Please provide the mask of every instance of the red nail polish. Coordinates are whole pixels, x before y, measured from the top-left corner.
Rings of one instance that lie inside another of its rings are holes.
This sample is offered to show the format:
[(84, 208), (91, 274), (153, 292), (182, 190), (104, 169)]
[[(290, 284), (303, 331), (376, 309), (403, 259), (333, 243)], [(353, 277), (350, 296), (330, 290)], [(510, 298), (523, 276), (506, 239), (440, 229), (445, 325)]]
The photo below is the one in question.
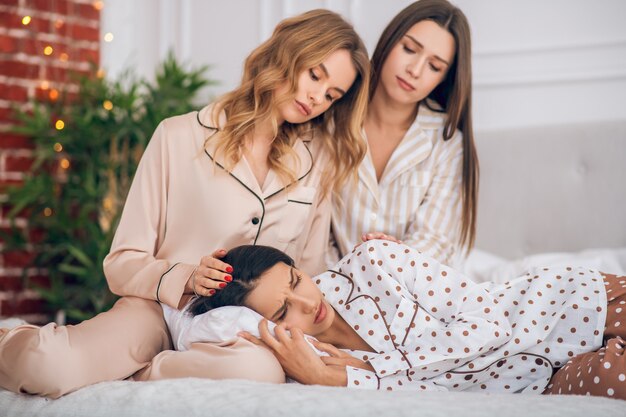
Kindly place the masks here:
[(209, 289), (209, 294), (211, 295), (215, 294), (215, 290), (211, 289), (210, 291)]
[(233, 272), (233, 268), (231, 266), (227, 266), (229, 267), (226, 267), (226, 271), (227, 273), (231, 273)]
[(228, 275), (227, 274), (224, 278), (225, 281), (230, 282), (232, 281), (232, 277)]
[(227, 284), (223, 282), (219, 284), (219, 287), (222, 288), (226, 287)]

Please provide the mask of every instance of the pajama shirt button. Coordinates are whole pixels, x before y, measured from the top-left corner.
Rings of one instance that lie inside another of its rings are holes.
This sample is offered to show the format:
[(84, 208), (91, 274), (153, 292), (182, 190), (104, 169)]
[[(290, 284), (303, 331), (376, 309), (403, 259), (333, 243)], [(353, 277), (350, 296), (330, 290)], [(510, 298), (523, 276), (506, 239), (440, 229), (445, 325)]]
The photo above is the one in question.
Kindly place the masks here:
[(257, 225), (259, 222), (260, 221), (258, 217), (253, 217), (251, 221), (253, 225)]

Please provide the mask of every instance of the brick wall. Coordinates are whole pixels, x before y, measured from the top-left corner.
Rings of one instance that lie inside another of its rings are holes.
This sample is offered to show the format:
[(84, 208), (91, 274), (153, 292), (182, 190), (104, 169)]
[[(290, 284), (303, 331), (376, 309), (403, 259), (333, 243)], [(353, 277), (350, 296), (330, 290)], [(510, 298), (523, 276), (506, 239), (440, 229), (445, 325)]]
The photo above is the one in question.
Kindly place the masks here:
[[(75, 0), (0, 0), (0, 228), (6, 230), (8, 225), (6, 197), (3, 193), (8, 185), (20, 184), (24, 173), (31, 164), (33, 147), (29, 138), (7, 133), (6, 129), (12, 125), (12, 105), (27, 106), (28, 99), (55, 100), (61, 91), (76, 92), (76, 86), (72, 84), (72, 73), (88, 73), (91, 68), (90, 62), (99, 62), (100, 10), (103, 6), (103, 1)], [(19, 316), (36, 323), (49, 319), (42, 313), (43, 305), (36, 292), (25, 288), (21, 278), (29, 259), (29, 253), (5, 253), (0, 254), (0, 317)], [(30, 279), (45, 283), (45, 272), (29, 269), (25, 271)], [(17, 224), (21, 227), (29, 227), (22, 218)], [(30, 22), (23, 20), (26, 16), (30, 16)]]

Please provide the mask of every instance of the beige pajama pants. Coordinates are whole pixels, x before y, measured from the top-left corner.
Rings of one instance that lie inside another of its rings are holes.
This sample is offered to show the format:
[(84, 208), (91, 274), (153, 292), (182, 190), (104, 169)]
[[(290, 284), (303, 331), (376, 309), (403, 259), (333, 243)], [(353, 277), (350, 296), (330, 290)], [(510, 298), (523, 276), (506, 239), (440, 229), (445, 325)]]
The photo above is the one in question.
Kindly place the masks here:
[(575, 356), (554, 374), (544, 394), (566, 394), (589, 395), (626, 399), (626, 276), (607, 275), (604, 278), (608, 301), (606, 322), (604, 332), (604, 344), (600, 349)]
[(137, 380), (151, 380), (195, 376), (215, 379), (240, 378), (272, 382), (284, 382), (285, 377), (281, 367), (271, 352), (242, 339), (222, 346), (202, 343), (194, 344), (188, 352), (171, 351), (171, 343), (160, 305), (156, 302), (134, 297), (122, 297), (109, 311), (102, 313), (91, 319), (74, 326), (61, 326), (51, 323), (42, 327), (23, 325), (10, 330), (0, 330), (0, 387), (16, 392), (36, 394), (56, 398), (90, 384), (132, 377)]

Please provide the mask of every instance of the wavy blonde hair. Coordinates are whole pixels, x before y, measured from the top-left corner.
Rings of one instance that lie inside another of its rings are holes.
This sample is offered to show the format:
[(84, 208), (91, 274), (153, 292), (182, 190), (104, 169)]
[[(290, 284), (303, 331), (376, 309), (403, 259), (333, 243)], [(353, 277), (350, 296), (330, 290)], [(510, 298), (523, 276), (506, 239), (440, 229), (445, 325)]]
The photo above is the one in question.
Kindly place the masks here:
[[(329, 190), (338, 191), (347, 178), (355, 173), (366, 152), (366, 146), (362, 134), (362, 127), (368, 101), (369, 73), (369, 60), (365, 46), (351, 25), (336, 13), (327, 10), (317, 9), (280, 21), (270, 38), (254, 50), (245, 61), (241, 86), (221, 97), (215, 105), (212, 117), (214, 121), (219, 120), (219, 114), (225, 113), (226, 121), (213, 138), (218, 141), (216, 153), (223, 154), (227, 170), (231, 169), (241, 158), (246, 135), (253, 132), (256, 123), (270, 121), (274, 131), (274, 138), (268, 158), (269, 166), (276, 171), (287, 185), (297, 180), (295, 173), (286, 166), (283, 157), (291, 155), (297, 159), (293, 146), (295, 139), (315, 134), (315, 140), (321, 140), (323, 152), (330, 161), (322, 178), (322, 189), (325, 195)], [(306, 123), (296, 124), (285, 122), (280, 125), (277, 121), (277, 99), (273, 93), (287, 81), (291, 94), (297, 90), (297, 78), (302, 72), (317, 66), (333, 53), (343, 49), (349, 52), (357, 74), (354, 82), (346, 94), (330, 106), (327, 111)]]

